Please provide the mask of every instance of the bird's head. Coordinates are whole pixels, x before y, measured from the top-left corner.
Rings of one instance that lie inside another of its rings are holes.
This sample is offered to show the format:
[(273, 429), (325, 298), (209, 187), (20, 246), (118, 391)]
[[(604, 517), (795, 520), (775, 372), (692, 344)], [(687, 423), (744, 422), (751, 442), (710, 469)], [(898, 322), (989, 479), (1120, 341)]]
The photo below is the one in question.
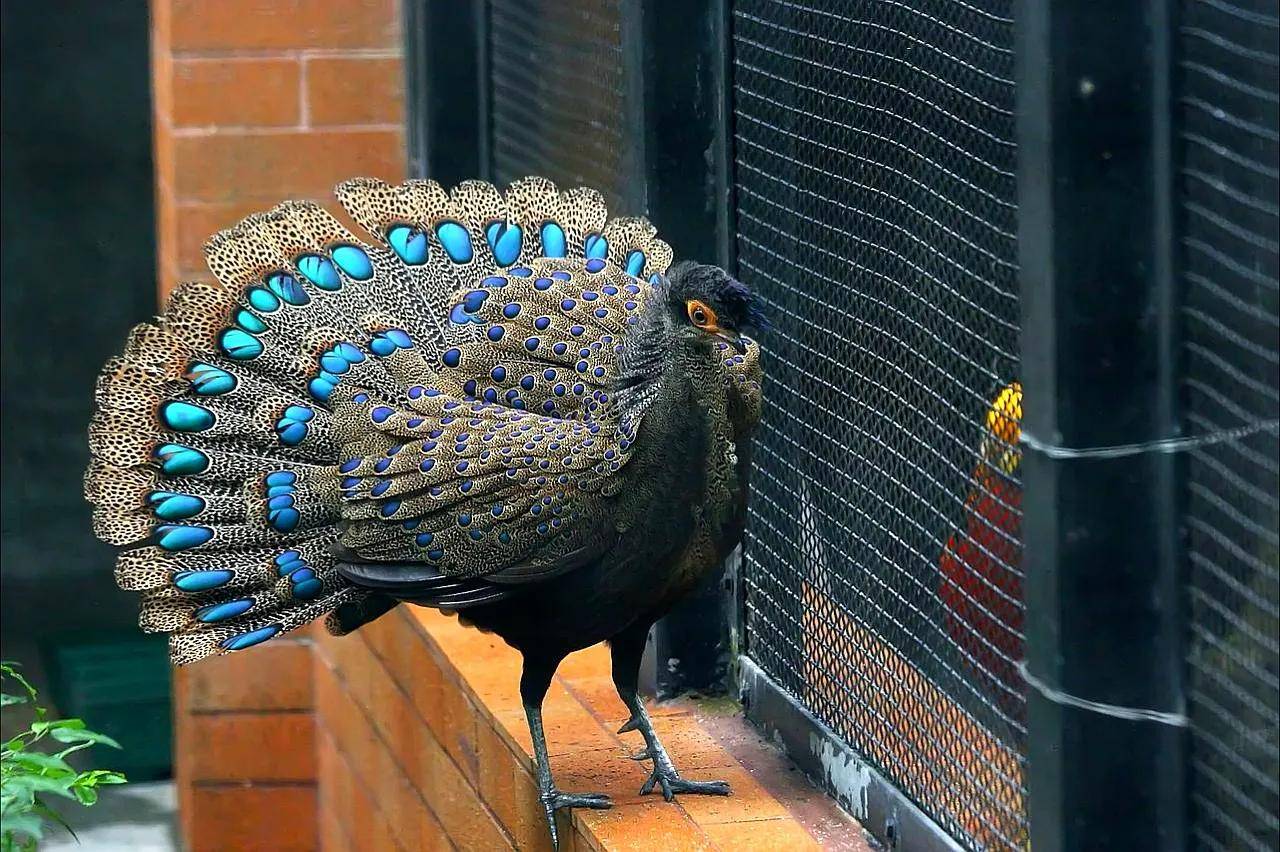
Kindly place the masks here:
[(982, 458), (986, 463), (1008, 475), (1013, 475), (1018, 470), (1022, 455), (1019, 443), (1021, 434), (1020, 425), (1022, 414), (1022, 390), (1020, 382), (1014, 381), (1001, 390), (987, 412), (981, 445)]
[(758, 298), (743, 284), (718, 267), (686, 261), (671, 265), (665, 276), (664, 307), (666, 311), (668, 333), (675, 338), (672, 342), (710, 343), (717, 339), (724, 341), (740, 354), (745, 353), (747, 344), (743, 336), (747, 331), (762, 331), (768, 329), (768, 321)]

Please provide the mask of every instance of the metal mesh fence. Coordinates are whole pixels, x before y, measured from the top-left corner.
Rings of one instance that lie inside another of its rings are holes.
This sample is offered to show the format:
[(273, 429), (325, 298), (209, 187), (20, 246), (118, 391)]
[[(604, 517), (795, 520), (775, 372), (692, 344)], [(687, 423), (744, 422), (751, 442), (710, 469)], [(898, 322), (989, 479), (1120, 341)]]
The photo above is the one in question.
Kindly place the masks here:
[(626, 131), (628, 110), (635, 108), (628, 98), (624, 74), (621, 4), (607, 0), (490, 0), (487, 38), (490, 68), (491, 178), (500, 185), (534, 173), (549, 178), (562, 188), (589, 186), (601, 191), (612, 211), (626, 210), (627, 187), (632, 184), (635, 135)]
[[(1278, 90), (1280, 24), (1275, 0), (1182, 0), (1180, 13), (1180, 73), (1177, 124), (1181, 153), (1179, 183), (1187, 431), (1195, 435), (1280, 418), (1280, 300), (1277, 197), (1280, 186), (1280, 96)], [(1262, 432), (1244, 440), (1213, 445), (1194, 452), (1189, 462), (1185, 522), (1189, 535), (1191, 639), (1190, 677), (1192, 830), (1197, 847), (1209, 849), (1277, 849), (1280, 845), (1280, 568), (1277, 555), (1280, 544), (1280, 443), (1275, 432)]]
[(1022, 654), (1020, 495), (1016, 443), (1018, 344), (1012, 3), (1007, 1), (893, 0), (862, 3), (742, 1), (733, 5), (737, 273), (769, 302), (777, 329), (770, 337), (764, 422), (758, 438), (746, 554), (747, 650), (765, 672), (877, 767), (947, 831), (971, 848), (1020, 848), (1025, 841), (1023, 766), (1025, 749), (1024, 698), (1013, 666)]

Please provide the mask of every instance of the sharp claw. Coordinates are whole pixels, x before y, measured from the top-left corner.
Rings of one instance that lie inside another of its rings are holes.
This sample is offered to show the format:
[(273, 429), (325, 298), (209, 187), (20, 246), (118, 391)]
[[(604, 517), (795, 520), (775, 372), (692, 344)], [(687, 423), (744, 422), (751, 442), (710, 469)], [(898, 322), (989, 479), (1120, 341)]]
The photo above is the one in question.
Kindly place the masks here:
[(638, 715), (634, 715), (618, 729), (618, 734), (634, 731), (639, 729), (642, 721)]
[(689, 781), (677, 775), (668, 774), (655, 769), (640, 791), (640, 795), (647, 795), (652, 792), (655, 786), (660, 784), (665, 801), (672, 801), (676, 795), (681, 793), (726, 796), (731, 794), (731, 789), (729, 783), (722, 781)]

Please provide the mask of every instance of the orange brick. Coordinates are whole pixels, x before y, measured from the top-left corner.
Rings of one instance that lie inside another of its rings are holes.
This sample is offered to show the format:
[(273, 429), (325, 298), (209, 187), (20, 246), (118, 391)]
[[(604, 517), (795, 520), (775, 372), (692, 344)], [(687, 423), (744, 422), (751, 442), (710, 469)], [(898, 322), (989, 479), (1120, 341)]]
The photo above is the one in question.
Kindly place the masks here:
[(716, 768), (681, 771), (681, 775), (690, 780), (724, 780), (730, 784), (733, 793), (729, 796), (695, 795), (683, 795), (678, 797), (678, 802), (691, 819), (699, 825), (707, 825), (788, 817), (788, 811), (782, 803), (775, 799), (742, 767), (716, 767)]
[(193, 829), (188, 839), (190, 852), (224, 852), (229, 849), (257, 852), (309, 852), (317, 847), (316, 814), (316, 791), (310, 786), (256, 786), (196, 787), (193, 791)]
[(194, 715), (189, 718), (190, 738), (187, 743), (191, 780), (198, 781), (257, 780), (284, 781), (312, 781), (315, 776), (314, 724), (310, 713), (223, 713), (207, 715)]
[(295, 132), (242, 132), (205, 136), (182, 136), (174, 140), (175, 177), (174, 190), (177, 201), (201, 201), (227, 203), (256, 200), (274, 203), (286, 198), (319, 199), (329, 197), (333, 184), (356, 175), (395, 180), (405, 171), (402, 134), (398, 131), (332, 131), (312, 130)]
[(213, 658), (185, 669), (188, 706), (191, 711), (198, 712), (233, 710), (308, 710), (313, 706), (310, 646), (302, 643), (279, 640), (264, 645), (250, 654)]
[(308, 107), (308, 121), (311, 126), (375, 124), (400, 124), (403, 119), (404, 82), (401, 59), (397, 58), (374, 58), (319, 57), (306, 59), (306, 95)]
[(591, 841), (591, 848), (607, 850), (611, 852), (638, 852), (655, 849), (709, 850), (714, 848), (703, 832), (686, 818), (677, 806), (659, 800), (655, 802), (627, 805), (607, 810), (578, 810), (573, 813), (573, 820)]
[(543, 852), (551, 848), (541, 808), (538, 801), (536, 784), (525, 755), (517, 755), (508, 744), (491, 725), (478, 725), (479, 792), (484, 801), (515, 840), (518, 848)]
[(704, 833), (718, 848), (730, 852), (747, 849), (774, 850), (787, 850), (793, 852), (817, 851), (823, 848), (812, 836), (793, 820), (782, 818), (776, 819), (747, 821), (703, 826)]
[(344, 49), (394, 47), (399, 45), (398, 6), (397, 0), (167, 0), (172, 5), (170, 45), (174, 51), (215, 51), (231, 49), (258, 49), (324, 47)]
[(301, 64), (294, 58), (267, 59), (222, 57), (217, 59), (177, 59), (172, 64), (172, 124), (176, 127), (243, 126), (297, 126), (301, 121)]

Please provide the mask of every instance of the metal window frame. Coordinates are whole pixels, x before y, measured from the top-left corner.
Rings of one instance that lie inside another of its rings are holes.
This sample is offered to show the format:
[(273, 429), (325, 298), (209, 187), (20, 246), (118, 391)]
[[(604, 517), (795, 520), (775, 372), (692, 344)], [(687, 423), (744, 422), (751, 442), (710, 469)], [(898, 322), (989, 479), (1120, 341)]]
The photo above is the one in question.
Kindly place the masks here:
[[(1027, 391), (1026, 431), (1051, 443), (1080, 447), (1139, 442), (1177, 435), (1179, 426), (1171, 91), (1173, 36), (1172, 0), (1147, 0), (1100, 9), (1056, 0), (1021, 0), (1016, 11), (1023, 384)], [(1103, 702), (1176, 711), (1183, 706), (1184, 649), (1183, 552), (1177, 531), (1182, 462), (1174, 455), (1142, 455), (1110, 460), (1063, 460), (1028, 451), (1024, 465), (1024, 522), (1029, 670), (1062, 691)], [(629, 124), (635, 136), (633, 208), (661, 223), (678, 256), (712, 260), (733, 270), (731, 0), (622, 0)], [(1093, 847), (1183, 848), (1187, 821), (1184, 731), (1062, 708), (1031, 691), (1027, 803), (1036, 851)], [(891, 849), (955, 850), (959, 843), (758, 668), (743, 645), (744, 602), (736, 554), (723, 578), (715, 577), (659, 625), (651, 638), (650, 688), (660, 696), (736, 682), (751, 720), (783, 743), (796, 763)], [(405, 0), (411, 171), (447, 183), (487, 174), (489, 125), (485, 0)], [(1093, 324), (1104, 314), (1117, 329), (1098, 335)], [(1151, 554), (1155, 570), (1135, 570)], [(1127, 796), (1122, 807), (1115, 802), (1120, 782)]]
[[(1015, 47), (1019, 112), (1019, 221), (1025, 433), (1053, 445), (1081, 448), (1148, 442), (1179, 434), (1179, 363), (1172, 119), (1173, 3), (1167, 0), (1112, 4), (1104, 10), (1053, 0), (1023, 0), (1016, 14)], [(1181, 461), (1176, 454), (1144, 453), (1117, 458), (1065, 458), (1026, 448), (1023, 479), (1028, 669), (1036, 678), (1067, 694), (1113, 705), (1179, 712), (1184, 709), (1185, 573), (1178, 529)], [(1028, 814), (1036, 852), (1081, 848), (1185, 849), (1187, 815), (1185, 729), (1064, 707), (1034, 689), (1029, 691)]]

